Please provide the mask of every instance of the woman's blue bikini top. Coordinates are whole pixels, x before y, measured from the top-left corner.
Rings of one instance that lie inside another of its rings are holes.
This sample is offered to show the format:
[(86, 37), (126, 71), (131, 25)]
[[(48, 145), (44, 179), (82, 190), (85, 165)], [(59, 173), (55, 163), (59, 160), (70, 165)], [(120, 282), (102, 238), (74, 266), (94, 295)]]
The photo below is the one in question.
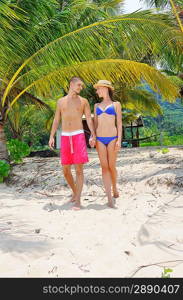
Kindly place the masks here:
[(106, 110), (104, 110), (97, 106), (96, 110), (96, 114), (99, 115), (103, 113), (106, 113), (110, 115), (116, 115), (115, 109), (113, 104), (109, 105), (104, 109)]

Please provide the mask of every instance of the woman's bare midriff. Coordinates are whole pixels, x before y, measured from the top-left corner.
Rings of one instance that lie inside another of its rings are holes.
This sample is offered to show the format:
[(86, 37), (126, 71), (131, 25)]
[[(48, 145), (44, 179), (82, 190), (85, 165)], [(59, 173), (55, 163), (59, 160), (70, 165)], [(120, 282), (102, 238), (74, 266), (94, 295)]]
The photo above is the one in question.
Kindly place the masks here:
[(115, 123), (115, 116), (103, 114), (100, 116), (98, 116), (98, 125), (96, 131), (96, 135), (100, 137), (108, 137), (117, 136), (117, 129)]

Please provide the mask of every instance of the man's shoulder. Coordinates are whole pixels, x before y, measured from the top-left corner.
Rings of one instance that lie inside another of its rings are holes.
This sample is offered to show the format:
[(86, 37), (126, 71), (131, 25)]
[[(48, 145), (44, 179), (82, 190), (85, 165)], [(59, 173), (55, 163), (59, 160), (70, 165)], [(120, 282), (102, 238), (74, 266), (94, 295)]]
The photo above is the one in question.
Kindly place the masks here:
[(89, 103), (87, 99), (83, 97), (80, 96), (81, 101), (85, 104), (88, 103)]
[(66, 101), (66, 96), (64, 96), (60, 98), (57, 100), (58, 105), (59, 103), (60, 105), (62, 101), (63, 102), (65, 99)]

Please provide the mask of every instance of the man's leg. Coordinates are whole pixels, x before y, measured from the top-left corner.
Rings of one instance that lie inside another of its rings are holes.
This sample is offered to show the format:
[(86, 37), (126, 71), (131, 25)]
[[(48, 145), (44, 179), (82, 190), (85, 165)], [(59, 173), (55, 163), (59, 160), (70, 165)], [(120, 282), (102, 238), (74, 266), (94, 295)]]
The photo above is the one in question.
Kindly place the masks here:
[(80, 208), (80, 202), (81, 194), (83, 186), (84, 179), (83, 168), (83, 164), (77, 164), (75, 165), (76, 175), (76, 187), (75, 202), (75, 206), (72, 208)]
[(71, 200), (71, 202), (74, 202), (76, 199), (76, 185), (73, 178), (71, 171), (71, 165), (63, 165), (63, 170), (64, 176), (67, 182), (71, 189), (72, 189), (73, 193)]

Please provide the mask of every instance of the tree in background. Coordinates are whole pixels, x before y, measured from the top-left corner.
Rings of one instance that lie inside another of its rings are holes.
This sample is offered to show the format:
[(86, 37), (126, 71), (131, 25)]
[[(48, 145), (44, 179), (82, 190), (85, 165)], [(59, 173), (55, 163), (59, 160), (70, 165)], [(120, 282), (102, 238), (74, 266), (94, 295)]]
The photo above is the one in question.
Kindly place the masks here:
[(183, 4), (182, 0), (140, 0), (144, 2), (145, 2), (151, 6), (154, 6), (158, 8), (163, 8), (170, 7), (172, 11), (172, 13), (175, 17), (177, 21), (177, 23), (179, 27), (183, 34), (183, 25), (181, 19), (182, 14), (183, 10)]
[(21, 100), (26, 95), (44, 102), (59, 95), (61, 88), (67, 90), (68, 81), (73, 75), (80, 76), (87, 82), (93, 83), (100, 78), (106, 78), (114, 82), (125, 83), (129, 88), (133, 88), (143, 80), (151, 86), (153, 90), (162, 94), (165, 99), (173, 101), (177, 98), (177, 86), (170, 82), (168, 78), (152, 67), (141, 62), (150, 53), (157, 61), (164, 60), (171, 66), (177, 65), (177, 69), (181, 64), (181, 36), (170, 17), (164, 14), (154, 14), (149, 11), (136, 12), (131, 14), (120, 15), (114, 14), (114, 9), (121, 1), (96, 1), (79, 0), (71, 1), (42, 0), (38, 1), (29, 0), (19, 1), (2, 0), (0, 4), (0, 37), (1, 41), (0, 48), (1, 63), (0, 68), (1, 83), (0, 88), (1, 99), (0, 106), (0, 158), (6, 158), (4, 134), (4, 125), (7, 120), (8, 114), (13, 108), (16, 102)]

